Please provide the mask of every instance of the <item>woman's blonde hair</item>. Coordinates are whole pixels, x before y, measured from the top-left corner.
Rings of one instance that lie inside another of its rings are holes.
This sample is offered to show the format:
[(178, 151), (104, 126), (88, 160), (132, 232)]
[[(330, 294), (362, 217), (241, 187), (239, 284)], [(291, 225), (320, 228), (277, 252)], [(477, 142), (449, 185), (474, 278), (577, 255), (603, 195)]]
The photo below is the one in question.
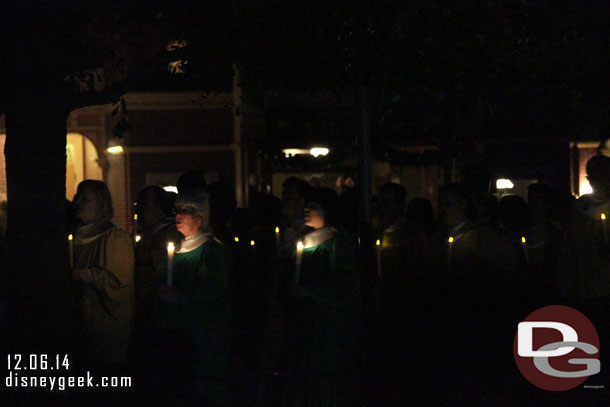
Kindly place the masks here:
[(98, 203), (100, 203), (101, 209), (101, 220), (111, 220), (114, 214), (112, 199), (109, 189), (103, 181), (95, 180), (85, 180), (78, 184), (76, 195), (82, 194), (84, 190), (88, 189), (93, 192)]

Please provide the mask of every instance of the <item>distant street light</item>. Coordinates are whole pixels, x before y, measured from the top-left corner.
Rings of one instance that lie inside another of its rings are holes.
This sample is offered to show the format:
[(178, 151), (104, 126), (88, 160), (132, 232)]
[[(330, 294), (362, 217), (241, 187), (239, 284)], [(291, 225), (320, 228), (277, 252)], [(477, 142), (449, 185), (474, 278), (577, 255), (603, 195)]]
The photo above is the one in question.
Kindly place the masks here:
[(289, 148), (281, 150), (287, 158), (296, 155), (311, 155), (314, 157), (325, 156), (329, 153), (329, 149), (324, 147), (314, 147), (310, 149)]
[(124, 148), (122, 146), (118, 145), (116, 146), (108, 147), (106, 150), (108, 154), (115, 155), (121, 154), (124, 152)]
[(318, 147), (313, 147), (315, 148), (311, 148), (310, 152), (309, 152), (312, 156), (317, 157), (321, 155), (321, 156), (325, 156), (329, 153), (329, 149), (328, 148)]
[(498, 190), (503, 189), (510, 189), (514, 188), (514, 186), (513, 182), (509, 179), (498, 179), (496, 182), (496, 187)]

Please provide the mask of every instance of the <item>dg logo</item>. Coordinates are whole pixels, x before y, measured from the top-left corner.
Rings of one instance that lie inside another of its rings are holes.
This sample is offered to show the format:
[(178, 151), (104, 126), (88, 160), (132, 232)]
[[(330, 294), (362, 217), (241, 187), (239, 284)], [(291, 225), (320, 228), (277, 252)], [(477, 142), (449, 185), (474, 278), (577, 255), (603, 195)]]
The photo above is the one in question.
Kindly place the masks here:
[(570, 307), (558, 305), (553, 305), (538, 309), (529, 315), (523, 322), (519, 323), (513, 346), (513, 351), (516, 363), (520, 371), (526, 379), (534, 385), (544, 390), (557, 391), (569, 390), (580, 385), (590, 376), (600, 372), (599, 349), (600, 349), (597, 331), (591, 322), (585, 315)]

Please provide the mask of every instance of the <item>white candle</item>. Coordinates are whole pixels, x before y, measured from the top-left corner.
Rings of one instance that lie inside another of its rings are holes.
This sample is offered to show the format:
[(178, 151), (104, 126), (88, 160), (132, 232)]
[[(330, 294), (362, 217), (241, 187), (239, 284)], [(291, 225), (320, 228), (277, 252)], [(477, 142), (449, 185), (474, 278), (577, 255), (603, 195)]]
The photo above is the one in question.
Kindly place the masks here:
[(523, 248), (526, 261), (527, 265), (528, 264), (530, 263), (528, 250), (525, 236), (522, 236), (521, 241), (522, 246)]
[(73, 235), (71, 234), (68, 235), (69, 245), (69, 250), (70, 262), (70, 266), (71, 268), (74, 267), (73, 245)]
[(138, 215), (136, 214), (135, 213), (133, 217), (134, 221), (133, 226), (133, 231), (134, 241), (137, 242), (136, 237), (137, 239), (138, 223)]
[(294, 284), (297, 285), (299, 284), (300, 278), (301, 265), (303, 249), (304, 247), (303, 243), (300, 240), (297, 244), (296, 261), (295, 267)]
[(604, 237), (604, 242), (607, 246), (608, 242), (608, 235), (606, 223), (606, 216), (603, 212), (601, 215), (602, 226)]
[(277, 252), (277, 256), (280, 257), (280, 252), (281, 248), (280, 243), (280, 231), (279, 226), (276, 226), (275, 231), (276, 248)]
[(452, 249), (454, 242), (454, 238), (453, 236), (449, 236), (448, 241), (447, 260), (448, 267), (451, 268), (452, 254)]
[(381, 240), (377, 238), (376, 243), (377, 265), (377, 269), (379, 277), (380, 279), (382, 275), (381, 266)]
[(169, 242), (167, 246), (168, 259), (167, 266), (167, 284), (170, 288), (171, 287), (173, 283), (173, 260), (175, 248), (173, 242)]

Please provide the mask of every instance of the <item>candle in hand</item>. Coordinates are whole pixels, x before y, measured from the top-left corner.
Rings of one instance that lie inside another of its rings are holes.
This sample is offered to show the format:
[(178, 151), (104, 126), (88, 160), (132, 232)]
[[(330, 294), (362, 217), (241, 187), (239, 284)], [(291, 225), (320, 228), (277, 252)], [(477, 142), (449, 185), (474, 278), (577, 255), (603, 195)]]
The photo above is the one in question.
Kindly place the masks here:
[(167, 284), (170, 288), (171, 287), (173, 283), (173, 260), (175, 248), (173, 242), (169, 242), (167, 246), (168, 259), (167, 266)]
[(133, 228), (133, 233), (134, 239), (137, 243), (136, 236), (137, 238), (138, 224), (138, 215), (136, 214), (134, 214), (133, 219), (134, 219)]
[(73, 235), (71, 234), (68, 235), (69, 245), (69, 250), (70, 262), (70, 266), (71, 268), (74, 267), (73, 245)]
[(377, 264), (377, 269), (379, 277), (381, 278), (382, 273), (381, 270), (381, 240), (379, 239), (376, 240), (376, 244)]
[(300, 240), (297, 244), (296, 260), (296, 264), (294, 279), (294, 284), (297, 285), (299, 284), (301, 267), (301, 263), (303, 250), (304, 246), (302, 242)]
[(530, 260), (529, 259), (529, 255), (525, 236), (522, 236), (521, 241), (522, 246), (524, 251), (525, 258), (527, 263), (529, 264)]
[(604, 237), (604, 242), (607, 246), (608, 242), (608, 234), (606, 224), (606, 216), (603, 212), (601, 215), (602, 226)]
[(447, 260), (448, 267), (451, 268), (452, 253), (452, 249), (454, 241), (454, 237), (453, 236), (449, 236), (448, 241)]
[(277, 254), (279, 258), (280, 255), (280, 248), (281, 250), (280, 243), (280, 231), (279, 226), (276, 226), (275, 229), (275, 235)]

